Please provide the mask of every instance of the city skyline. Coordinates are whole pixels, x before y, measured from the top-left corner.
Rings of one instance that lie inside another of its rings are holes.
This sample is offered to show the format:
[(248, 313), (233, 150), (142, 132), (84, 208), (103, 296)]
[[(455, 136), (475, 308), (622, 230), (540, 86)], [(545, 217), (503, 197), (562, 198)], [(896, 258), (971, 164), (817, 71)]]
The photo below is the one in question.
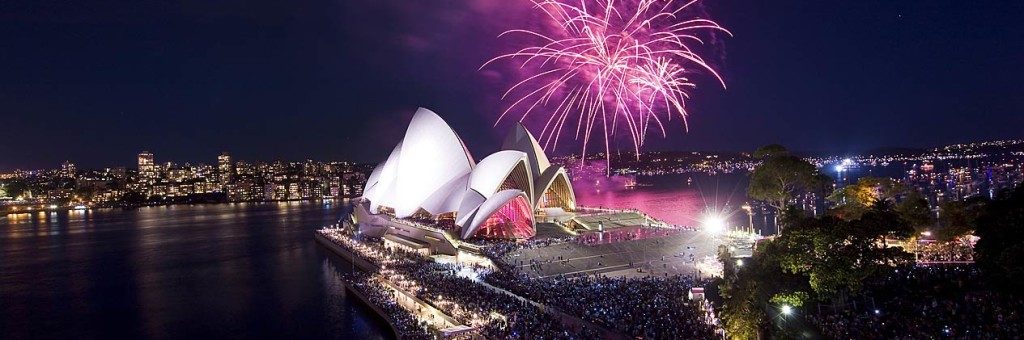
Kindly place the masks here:
[[(924, 153), (933, 150), (959, 146), (980, 145), (1009, 142), (1016, 143), (1024, 140), (1024, 138), (1010, 138), (1006, 139), (978, 140), (916, 147), (892, 146), (842, 152), (834, 152), (807, 150), (791, 150), (795, 154), (814, 159), (833, 158), (838, 157), (842, 158), (872, 155), (887, 155), (909, 153)], [(234, 159), (257, 163), (298, 163), (310, 161), (323, 162), (341, 162), (362, 165), (373, 165), (384, 161), (386, 157), (374, 160), (361, 161), (350, 159), (319, 159), (310, 157), (289, 159), (285, 158), (273, 159), (244, 159), (232, 156), (230, 151), (223, 150), (215, 152), (216, 156), (209, 156), (198, 159), (173, 159), (156, 162), (154, 157), (154, 164), (195, 165), (220, 165), (224, 156), (228, 156), (229, 160)], [(66, 159), (60, 160), (53, 164), (47, 164), (31, 167), (16, 167), (8, 168), (0, 167), (0, 173), (11, 173), (19, 171), (37, 171), (58, 168), (63, 164), (70, 163), (82, 169), (93, 170), (99, 170), (111, 168), (130, 168), (138, 165), (138, 155), (146, 153), (157, 154), (141, 148), (138, 152), (129, 155), (136, 157), (126, 157), (126, 163), (98, 164), (94, 161), (73, 159)], [(686, 153), (695, 152), (711, 154), (749, 154), (755, 150), (715, 150), (679, 149), (677, 150), (652, 150), (640, 153), (643, 155), (653, 155), (669, 153)], [(579, 153), (562, 153), (554, 155), (561, 158), (579, 157)], [(621, 152), (617, 158), (627, 155), (632, 155), (631, 151), (626, 150)], [(593, 154), (587, 154), (588, 158), (598, 157)]]
[[(69, 159), (82, 159), (82, 165), (129, 163), (131, 154), (144, 148), (172, 159), (192, 159), (226, 150), (243, 159), (343, 159), (373, 163), (384, 157), (387, 148), (401, 138), (388, 129), (419, 106), (447, 113), (454, 129), (492, 125), (504, 106), (498, 99), (508, 80), (498, 72), (476, 70), (485, 60), (510, 48), (495, 36), (529, 18), (529, 6), (514, 2), (484, 1), (469, 3), (429, 4), (361, 1), (344, 2), (308, 1), (296, 6), (184, 4), (168, 7), (145, 1), (122, 6), (42, 1), (15, 3), (0, 19), (0, 31), (7, 33), (11, 52), (0, 56), (3, 94), (0, 102), (5, 118), (0, 134), (23, 143), (0, 144), (0, 169), (42, 167)], [(703, 4), (711, 17), (734, 33), (734, 37), (714, 39), (711, 63), (720, 68), (729, 88), (701, 87), (691, 103), (691, 132), (672, 125), (667, 139), (651, 138), (648, 150), (706, 150), (745, 151), (776, 142), (796, 150), (842, 152), (894, 146), (908, 147), (1022, 137), (1024, 104), (1014, 95), (1021, 92), (1021, 71), (1013, 57), (1024, 53), (1022, 4), (982, 1), (965, 8), (952, 0), (924, 3), (877, 2), (833, 3), (786, 1), (760, 5), (725, 1)], [(469, 150), (476, 152), (496, 148), (507, 123), (469, 133)], [(553, 155), (579, 151), (568, 144), (566, 150), (549, 150)], [(628, 149), (625, 139), (612, 148)]]

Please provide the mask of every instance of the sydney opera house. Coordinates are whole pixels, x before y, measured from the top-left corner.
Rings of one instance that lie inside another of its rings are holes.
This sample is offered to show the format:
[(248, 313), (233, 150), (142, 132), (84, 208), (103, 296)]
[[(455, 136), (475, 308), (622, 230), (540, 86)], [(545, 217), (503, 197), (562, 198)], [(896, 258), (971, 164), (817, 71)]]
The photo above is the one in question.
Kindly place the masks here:
[(552, 166), (536, 139), (521, 125), (516, 125), (504, 140), (502, 150), (489, 155), (477, 162), (459, 137), (445, 121), (432, 111), (421, 108), (414, 115), (403, 138), (385, 161), (379, 164), (370, 175), (362, 198), (356, 206), (355, 216), (361, 232), (380, 236), (393, 235), (391, 240), (415, 247), (445, 248), (436, 244), (447, 237), (470, 238), (529, 238), (535, 236), (537, 221), (557, 222), (559, 218), (570, 218), (576, 207), (575, 195), (564, 167)]

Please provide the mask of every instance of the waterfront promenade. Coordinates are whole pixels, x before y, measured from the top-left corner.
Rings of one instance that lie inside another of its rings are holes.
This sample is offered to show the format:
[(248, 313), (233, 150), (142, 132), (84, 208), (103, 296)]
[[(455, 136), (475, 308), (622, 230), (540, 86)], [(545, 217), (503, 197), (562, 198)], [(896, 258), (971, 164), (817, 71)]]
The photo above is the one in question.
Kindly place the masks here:
[[(690, 280), (677, 281), (630, 281), (613, 278), (602, 279), (606, 287), (620, 286), (626, 290), (600, 290), (587, 281), (565, 281), (556, 289), (578, 295), (579, 302), (571, 303), (560, 297), (536, 294), (535, 288), (550, 284), (551, 279), (521, 277), (517, 268), (498, 269), (471, 262), (452, 261), (450, 257), (427, 257), (397, 249), (384, 248), (382, 241), (354, 233), (354, 226), (346, 223), (317, 231), (316, 240), (332, 251), (349, 260), (367, 274), (370, 280), (391, 291), (388, 303), (403, 307), (398, 313), (412, 316), (414, 324), (431, 335), (446, 338), (546, 338), (579, 339), (583, 338), (626, 339), (634, 336), (653, 337), (672, 335), (714, 337), (716, 327), (706, 324), (700, 311), (682, 305), (668, 304), (679, 310), (669, 314), (648, 307), (650, 302), (668, 298), (686, 304), (685, 294), (693, 284)], [(634, 289), (648, 290), (671, 282), (671, 292), (654, 289), (649, 301), (632, 298), (638, 293), (628, 291)], [(494, 252), (486, 249), (497, 245), (512, 246), (508, 242), (486, 245), (484, 253), (493, 260)], [(618, 301), (616, 306), (594, 304), (601, 300)], [(667, 323), (660, 327), (663, 331), (652, 327), (653, 323)], [(634, 315), (629, 319), (621, 319), (618, 315)], [(501, 273), (505, 269), (513, 272)]]
[[(387, 280), (371, 276), (366, 279), (375, 280), (392, 299), (403, 309), (414, 316), (416, 320), (426, 324), (428, 328), (440, 330), (464, 330), (465, 326), (459, 323), (449, 316)], [(353, 248), (340, 245), (341, 240), (337, 238), (329, 238), (326, 233), (317, 232), (314, 237), (320, 244), (348, 261), (365, 273), (376, 273), (381, 271), (381, 267), (376, 263), (369, 261), (366, 256), (361, 256)], [(348, 281), (346, 288), (355, 292), (362, 301), (370, 306), (387, 321), (397, 338), (409, 338), (408, 334), (400, 335), (402, 326), (398, 326), (392, 315), (381, 310), (376, 304), (380, 303), (367, 298), (360, 288)], [(368, 247), (365, 251), (371, 251)]]
[[(395, 260), (412, 254), (396, 252), (389, 253), (384, 249), (361, 244), (339, 229), (326, 229), (317, 232), (316, 238), (318, 242), (373, 276), (387, 279), (380, 281), (395, 290), (395, 300), (418, 319), (420, 324), (426, 323), (434, 334), (449, 338), (471, 337), (500, 338), (523, 332), (537, 334), (546, 337), (577, 339), (584, 335), (594, 335), (608, 339), (626, 339), (626, 336), (560, 311), (554, 308), (524, 298), (486, 283), (458, 277), (456, 273), (462, 270), (461, 265), (450, 263), (440, 264), (427, 259), (421, 262)], [(416, 276), (433, 278), (430, 280), (416, 280)], [(441, 294), (424, 294), (425, 290)], [(491, 313), (482, 313), (489, 308)], [(447, 322), (437, 322), (440, 318)]]

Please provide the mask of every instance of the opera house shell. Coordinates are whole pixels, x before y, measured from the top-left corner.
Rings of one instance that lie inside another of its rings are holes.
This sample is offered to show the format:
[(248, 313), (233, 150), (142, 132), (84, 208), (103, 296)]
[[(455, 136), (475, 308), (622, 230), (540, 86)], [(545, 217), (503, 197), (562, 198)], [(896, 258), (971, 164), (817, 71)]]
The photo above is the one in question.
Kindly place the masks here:
[(374, 169), (368, 179), (360, 205), (371, 216), (385, 216), (393, 220), (425, 221), (449, 226), (451, 231), (463, 239), (475, 237), (494, 238), (528, 238), (535, 235), (537, 217), (575, 211), (575, 197), (566, 172), (562, 167), (552, 166), (534, 137), (521, 125), (517, 124), (505, 138), (502, 149), (476, 162), (461, 139), (441, 117), (429, 110), (421, 108), (415, 114), (402, 140), (393, 150), (388, 158)]

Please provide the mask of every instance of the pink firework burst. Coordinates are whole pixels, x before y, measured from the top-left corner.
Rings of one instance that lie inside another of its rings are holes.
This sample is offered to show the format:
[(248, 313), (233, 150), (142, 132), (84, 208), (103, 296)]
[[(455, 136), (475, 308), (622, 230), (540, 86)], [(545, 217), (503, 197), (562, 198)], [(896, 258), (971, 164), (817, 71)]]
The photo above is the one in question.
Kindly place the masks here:
[(698, 0), (681, 3), (670, 0), (531, 0), (535, 8), (543, 13), (547, 25), (537, 30), (517, 29), (504, 32), (500, 35), (522, 35), (533, 43), (514, 52), (494, 57), (480, 68), (499, 60), (511, 60), (528, 75), (508, 89), (501, 98), (511, 102), (498, 118), (498, 123), (510, 115), (518, 115), (521, 122), (532, 114), (543, 114), (545, 123), (538, 137), (546, 149), (556, 148), (566, 126), (575, 127), (574, 140), (583, 140), (582, 150), (585, 154), (592, 135), (602, 133), (607, 159), (610, 163), (610, 141), (618, 130), (627, 131), (637, 156), (650, 130), (654, 130), (666, 137), (666, 122), (677, 116), (688, 131), (686, 101), (695, 84), (686, 76), (700, 70), (708, 72), (725, 88), (723, 78), (691, 47), (705, 42), (696, 35), (702, 31), (730, 32), (712, 20), (684, 15)]

